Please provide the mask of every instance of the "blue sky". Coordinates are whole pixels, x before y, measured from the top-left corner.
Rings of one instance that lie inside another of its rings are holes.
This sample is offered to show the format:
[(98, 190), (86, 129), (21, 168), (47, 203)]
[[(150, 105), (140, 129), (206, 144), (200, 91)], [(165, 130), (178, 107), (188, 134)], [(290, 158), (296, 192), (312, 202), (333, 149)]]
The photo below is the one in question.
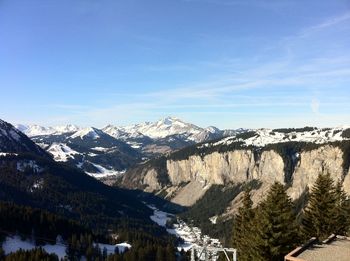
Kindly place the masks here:
[(123, 125), (145, 121), (152, 121), (169, 115), (178, 117), (202, 126), (214, 125), (222, 128), (259, 127), (334, 126), (350, 125), (350, 2), (343, 0), (302, 1), (296, 0), (131, 0), (124, 1), (109, 0), (0, 0), (0, 118), (15, 123), (35, 123), (45, 125), (72, 123), (80, 125), (101, 127), (109, 123)]

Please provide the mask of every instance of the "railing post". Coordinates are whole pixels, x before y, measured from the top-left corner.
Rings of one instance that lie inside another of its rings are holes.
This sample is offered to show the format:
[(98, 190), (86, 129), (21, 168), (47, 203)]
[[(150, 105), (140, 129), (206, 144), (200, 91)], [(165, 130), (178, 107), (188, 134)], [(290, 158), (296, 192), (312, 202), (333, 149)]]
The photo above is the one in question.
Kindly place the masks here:
[(195, 251), (193, 246), (191, 249), (191, 261), (195, 261)]

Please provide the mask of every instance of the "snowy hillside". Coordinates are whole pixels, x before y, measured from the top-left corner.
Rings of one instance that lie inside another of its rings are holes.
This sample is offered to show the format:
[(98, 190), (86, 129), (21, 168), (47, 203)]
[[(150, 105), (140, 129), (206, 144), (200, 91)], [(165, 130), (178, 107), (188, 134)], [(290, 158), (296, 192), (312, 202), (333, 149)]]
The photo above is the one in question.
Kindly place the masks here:
[(317, 128), (309, 127), (298, 129), (260, 129), (243, 133), (244, 134), (225, 138), (217, 142), (213, 143), (207, 143), (200, 146), (203, 147), (215, 146), (224, 145), (229, 145), (235, 142), (243, 142), (244, 145), (248, 146), (250, 145), (258, 147), (263, 147), (269, 144), (273, 144), (287, 142), (309, 142), (313, 143), (322, 144), (329, 142), (341, 141), (350, 139), (349, 130), (350, 130), (350, 126), (342, 126), (344, 127), (326, 128)]
[(79, 138), (84, 139), (82, 138), (88, 137), (93, 139), (97, 139), (100, 138), (101, 135), (105, 135), (106, 134), (102, 131), (98, 129), (91, 127), (87, 127), (89, 128), (86, 128), (79, 130), (69, 137), (72, 138)]
[(65, 144), (61, 143), (52, 143), (47, 150), (49, 153), (53, 155), (55, 160), (58, 161), (62, 161), (64, 162), (68, 160), (69, 158), (74, 159), (74, 155), (77, 154), (79, 154), (79, 152), (75, 151)]
[(134, 149), (125, 142), (114, 138), (101, 130), (92, 127), (80, 129), (73, 133), (69, 132), (58, 135), (45, 135), (32, 137), (33, 142), (34, 141), (52, 155), (56, 161), (65, 162), (68, 164), (81, 169), (87, 174), (99, 178), (110, 176), (119, 176), (129, 167), (141, 161), (141, 156), (138, 151)]

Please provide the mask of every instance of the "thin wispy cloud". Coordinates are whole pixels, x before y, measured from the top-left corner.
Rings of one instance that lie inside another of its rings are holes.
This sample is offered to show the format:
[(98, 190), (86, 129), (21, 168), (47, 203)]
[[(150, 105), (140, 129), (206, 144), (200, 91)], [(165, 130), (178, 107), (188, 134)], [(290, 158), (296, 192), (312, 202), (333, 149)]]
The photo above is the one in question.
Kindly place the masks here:
[[(249, 1), (233, 0), (175, 0), (170, 7), (161, 1), (142, 2), (124, 1), (109, 1), (98, 5), (98, 11), (94, 13), (94, 5), (84, 7), (84, 0), (76, 0), (72, 9), (67, 3), (58, 4), (60, 12), (49, 4), (40, 6), (39, 11), (29, 4), (22, 4), (26, 12), (19, 14), (15, 3), (2, 18), (5, 22), (0, 24), (1, 45), (0, 52), (0, 85), (2, 96), (1, 110), (17, 121), (24, 112), (23, 121), (33, 119), (43, 122), (72, 123), (103, 126), (108, 123), (124, 124), (155, 119), (160, 116), (175, 115), (205, 125), (215, 125), (229, 127), (243, 127), (265, 125), (301, 124), (308, 121), (323, 125), (350, 118), (348, 86), (350, 79), (350, 37), (346, 33), (350, 26), (350, 10), (342, 3), (331, 1), (322, 4), (313, 0), (302, 3), (295, 0)], [(61, 12), (67, 15), (67, 23), (61, 20)], [(307, 10), (312, 10), (312, 15), (306, 16)], [(292, 120), (285, 121), (283, 114)], [(332, 118), (328, 115), (341, 116)], [(13, 90), (17, 93), (14, 99)]]
[(317, 99), (312, 99), (310, 106), (313, 113), (317, 113), (315, 114), (319, 113), (320, 103)]
[(350, 20), (350, 12), (345, 12), (347, 13), (344, 13), (335, 17), (331, 17), (328, 19), (316, 25), (315, 25), (305, 28), (301, 34), (305, 36), (318, 31), (323, 30), (330, 27), (346, 22), (349, 22)]

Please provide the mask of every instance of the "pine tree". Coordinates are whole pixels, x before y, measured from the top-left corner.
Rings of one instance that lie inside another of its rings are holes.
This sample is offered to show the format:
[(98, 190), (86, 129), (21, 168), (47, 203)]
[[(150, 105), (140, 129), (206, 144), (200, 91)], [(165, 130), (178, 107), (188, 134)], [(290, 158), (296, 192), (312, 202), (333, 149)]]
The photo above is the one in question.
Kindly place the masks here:
[(160, 261), (164, 260), (164, 255), (165, 257), (164, 250), (162, 247), (158, 247), (157, 249), (156, 256), (156, 261)]
[(338, 181), (335, 188), (336, 202), (335, 208), (334, 229), (334, 233), (340, 235), (346, 235), (349, 230), (350, 226), (350, 201), (348, 198), (348, 196), (343, 189), (340, 181)]
[(176, 260), (175, 251), (173, 247), (173, 245), (172, 247), (169, 243), (166, 247), (166, 260), (170, 261), (174, 261)]
[(279, 261), (284, 259), (282, 258), (299, 243), (299, 238), (298, 229), (296, 221), (296, 215), (293, 209), (293, 205), (291, 200), (286, 193), (285, 188), (282, 184), (276, 182), (271, 187), (265, 200), (261, 202), (255, 214), (254, 220), (256, 232), (254, 233), (254, 237), (251, 241), (251, 246), (253, 249), (253, 258), (250, 260), (269, 261)]
[[(5, 255), (5, 253), (0, 244), (0, 260), (4, 260), (3, 259)], [(0, 237), (0, 239), (1, 239), (1, 238)]]
[(335, 232), (335, 223), (337, 208), (336, 209), (337, 200), (337, 196), (335, 187), (332, 179), (329, 174), (320, 174), (317, 179), (313, 187), (309, 197), (309, 201), (304, 214), (302, 222), (302, 229), (304, 234), (307, 238), (314, 237), (321, 239), (327, 238), (330, 235)]
[(249, 191), (247, 189), (244, 193), (242, 205), (239, 209), (237, 214), (234, 219), (233, 232), (232, 241), (233, 247), (237, 249), (238, 258), (243, 261), (247, 260), (252, 260), (251, 245), (250, 240), (251, 242), (252, 226), (252, 221), (254, 217), (254, 212), (252, 208), (253, 203), (251, 199)]

